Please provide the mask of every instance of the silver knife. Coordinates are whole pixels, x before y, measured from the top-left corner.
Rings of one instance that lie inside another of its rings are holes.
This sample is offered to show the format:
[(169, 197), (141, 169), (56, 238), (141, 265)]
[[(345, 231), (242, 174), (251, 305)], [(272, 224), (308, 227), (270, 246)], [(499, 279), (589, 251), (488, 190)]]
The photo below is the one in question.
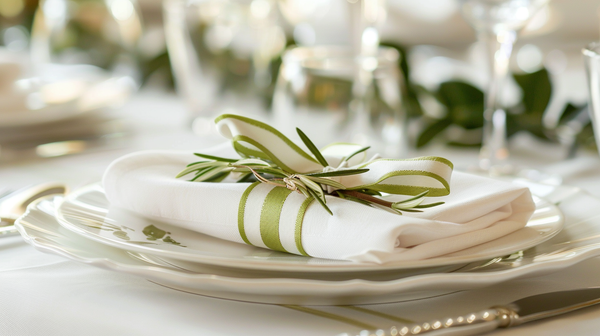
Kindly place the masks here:
[(505, 305), (497, 306), (478, 312), (456, 317), (431, 321), (419, 324), (405, 325), (390, 328), (387, 332), (383, 330), (378, 330), (373, 334), (379, 336), (399, 336), (428, 334), (428, 336), (473, 335), (485, 333), (498, 328), (505, 328), (517, 326), (525, 323), (570, 312), (600, 303), (600, 287), (589, 288), (565, 291), (552, 292), (538, 295), (530, 296)]

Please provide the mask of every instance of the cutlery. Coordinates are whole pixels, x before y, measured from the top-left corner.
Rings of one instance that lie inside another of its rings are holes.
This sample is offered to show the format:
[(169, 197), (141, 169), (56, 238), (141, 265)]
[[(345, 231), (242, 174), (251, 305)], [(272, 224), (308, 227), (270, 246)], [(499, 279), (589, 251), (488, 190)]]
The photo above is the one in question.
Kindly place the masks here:
[(497, 328), (505, 328), (517, 326), (525, 323), (564, 314), (600, 303), (600, 286), (582, 289), (552, 292), (526, 297), (508, 304), (495, 306), (482, 311), (461, 316), (436, 320), (418, 324), (404, 325), (397, 327), (391, 327), (387, 332), (381, 329), (373, 333), (366, 331), (361, 332), (360, 335), (394, 336), (417, 335), (425, 334), (433, 336), (468, 335), (474, 335), (489, 332)]
[(34, 200), (47, 195), (54, 194), (66, 194), (67, 188), (64, 184), (53, 182), (44, 183), (28, 186), (6, 194), (0, 197), (0, 237), (16, 234), (17, 231), (14, 226), (14, 221), (25, 212), (28, 205)]

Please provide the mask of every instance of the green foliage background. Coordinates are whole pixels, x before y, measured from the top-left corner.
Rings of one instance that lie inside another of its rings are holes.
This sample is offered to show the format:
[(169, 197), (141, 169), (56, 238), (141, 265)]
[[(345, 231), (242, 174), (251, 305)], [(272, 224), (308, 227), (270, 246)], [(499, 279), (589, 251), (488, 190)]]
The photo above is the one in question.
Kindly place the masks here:
[[(478, 88), (466, 82), (457, 80), (447, 81), (440, 84), (436, 91), (431, 92), (411, 81), (410, 74), (410, 68), (406, 60), (407, 50), (402, 46), (391, 43), (384, 43), (384, 45), (396, 48), (402, 55), (399, 65), (403, 72), (405, 87), (403, 91), (404, 104), (408, 119), (419, 119), (422, 127), (413, 143), (416, 148), (422, 147), (437, 139), (455, 146), (481, 146), (481, 132), (476, 139), (466, 137), (465, 141), (450, 140), (446, 138), (444, 132), (452, 125), (456, 126), (465, 131), (481, 129), (483, 125), (484, 93)], [(550, 102), (552, 94), (552, 84), (550, 74), (544, 67), (537, 72), (522, 74), (513, 74), (512, 76), (522, 92), (522, 100), (514, 106), (506, 106), (507, 113), (507, 134), (509, 138), (518, 132), (525, 131), (544, 141), (553, 142), (558, 142), (554, 129), (546, 129), (542, 121), (544, 114)], [(424, 110), (420, 100), (423, 95), (431, 96), (444, 107), (445, 113), (440, 117), (433, 117)], [(596, 149), (591, 122), (588, 122), (576, 138), (576, 144), (586, 148)], [(578, 106), (568, 103), (564, 108), (558, 127), (570, 121), (584, 106)]]

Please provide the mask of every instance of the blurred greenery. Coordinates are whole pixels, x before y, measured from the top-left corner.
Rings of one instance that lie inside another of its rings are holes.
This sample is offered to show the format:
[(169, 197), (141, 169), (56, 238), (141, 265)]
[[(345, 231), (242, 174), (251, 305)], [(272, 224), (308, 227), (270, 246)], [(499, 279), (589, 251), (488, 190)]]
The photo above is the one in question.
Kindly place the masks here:
[[(459, 146), (481, 146), (482, 132), (471, 132), (483, 128), (484, 93), (478, 88), (468, 83), (458, 80), (447, 81), (440, 84), (436, 91), (431, 92), (411, 81), (410, 74), (410, 69), (406, 60), (407, 49), (402, 46), (392, 43), (381, 44), (395, 48), (402, 54), (399, 66), (404, 72), (404, 86), (403, 93), (404, 105), (408, 118), (419, 122), (409, 124), (420, 126), (413, 143), (415, 147), (420, 148), (435, 140), (442, 141), (450, 145)], [(548, 129), (544, 127), (543, 116), (550, 102), (552, 94), (552, 83), (550, 73), (543, 68), (533, 73), (515, 74), (511, 75), (522, 92), (522, 100), (513, 106), (505, 106), (507, 113), (507, 134), (509, 138), (519, 132), (527, 132), (544, 141), (553, 142), (558, 142), (554, 129)], [(576, 143), (586, 148), (595, 148), (592, 125), (589, 121), (576, 137)], [(557, 128), (571, 120), (584, 106), (577, 106), (567, 103), (564, 109)], [(442, 106), (444, 111), (441, 115), (434, 114), (424, 109), (422, 102), (423, 97), (432, 98)], [(462, 131), (463, 137), (458, 136), (449, 137), (447, 132), (451, 128), (455, 131)]]
[(174, 89), (175, 85), (174, 77), (172, 71), (169, 54), (167, 50), (164, 51), (153, 57), (148, 57), (138, 56), (141, 75), (141, 82), (142, 86), (146, 85), (152, 77), (157, 74), (162, 74), (163, 82), (164, 87), (169, 90)]
[(544, 113), (550, 101), (552, 92), (552, 86), (550, 76), (546, 68), (539, 71), (527, 74), (517, 74), (513, 75), (515, 81), (522, 91), (522, 101), (516, 106), (508, 109), (507, 124), (507, 134), (509, 137), (520, 131), (526, 131), (541, 139), (548, 140), (542, 121)]
[[(19, 25), (23, 27), (28, 32), (30, 32), (33, 22), (34, 14), (38, 5), (38, 0), (0, 0), (0, 32), (12, 26)], [(5, 45), (4, 34), (0, 33), (0, 45)]]
[(391, 43), (382, 43), (382, 46), (386, 46), (394, 48), (398, 50), (400, 54), (399, 61), (399, 67), (401, 71), (403, 81), (402, 92), (404, 107), (408, 117), (417, 117), (424, 114), (423, 109), (418, 99), (418, 93), (422, 88), (413, 84), (410, 79), (410, 68), (407, 59), (407, 49), (400, 45)]
[[(63, 53), (68, 54), (75, 52), (80, 55), (85, 55), (85, 60), (81, 60), (105, 69), (110, 69), (117, 61), (117, 57), (128, 51), (118, 42), (113, 40), (107, 39), (103, 23), (109, 15), (108, 10), (101, 2), (88, 0), (84, 6), (78, 6), (72, 17), (61, 30), (58, 34), (52, 34), (52, 53), (58, 55), (59, 60)], [(89, 20), (90, 15), (94, 15), (97, 19)]]

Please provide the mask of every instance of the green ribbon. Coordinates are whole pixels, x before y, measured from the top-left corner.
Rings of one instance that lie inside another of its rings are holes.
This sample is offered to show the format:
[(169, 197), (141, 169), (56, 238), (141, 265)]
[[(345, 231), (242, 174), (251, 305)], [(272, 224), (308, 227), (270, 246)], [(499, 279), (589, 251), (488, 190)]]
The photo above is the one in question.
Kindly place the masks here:
[[(359, 190), (368, 189), (391, 194), (416, 195), (428, 191), (427, 196), (444, 196), (450, 194), (450, 179), (453, 168), (452, 163), (446, 159), (432, 156), (407, 159), (391, 159), (379, 158), (369, 160), (365, 152), (346, 161), (345, 157), (354, 152), (360, 152), (361, 146), (353, 144), (341, 143), (330, 145), (320, 151), (325, 158), (319, 160), (304, 150), (271, 126), (246, 117), (225, 114), (216, 119), (217, 128), (222, 135), (231, 140), (234, 148), (243, 158), (256, 158), (268, 161), (290, 174), (305, 174), (343, 169), (356, 169), (369, 168), (365, 173), (335, 177), (337, 181), (347, 190)], [(263, 245), (273, 250), (287, 252), (281, 241), (280, 232), (280, 224), (283, 208), (292, 191), (283, 187), (275, 186), (268, 192), (262, 204), (258, 224), (260, 228), (260, 235)], [(308, 197), (300, 204), (296, 216), (293, 237), (294, 244), (300, 254), (308, 256), (302, 244), (302, 230), (305, 213), (315, 199)], [(239, 203), (238, 216), (238, 229), (243, 242), (254, 246), (247, 237), (245, 218), (248, 199), (252, 197), (252, 192), (262, 182), (254, 182), (244, 192)], [(320, 162), (333, 166), (325, 168)], [(312, 145), (308, 144), (313, 153)]]
[[(450, 193), (450, 179), (453, 168), (452, 162), (444, 158), (431, 156), (407, 159), (378, 159), (365, 161), (368, 156), (364, 155), (350, 160), (347, 168), (369, 168), (368, 172), (358, 175), (341, 177), (339, 182), (351, 190), (370, 189), (392, 194), (417, 195), (425, 190), (429, 190), (428, 196), (444, 196)], [(215, 121), (221, 134), (231, 140), (234, 148), (240, 156), (247, 158), (257, 158), (269, 161), (289, 173), (298, 173), (302, 174), (323, 171), (324, 167), (311, 155), (306, 152), (276, 129), (264, 123), (242, 116), (225, 114), (218, 117)], [(335, 167), (348, 152), (361, 148), (359, 145), (339, 143), (327, 146), (322, 151), (328, 162)], [(397, 182), (396, 176), (414, 177)]]
[(302, 227), (305, 213), (309, 206), (315, 200), (312, 198), (306, 198), (302, 204), (297, 215), (294, 234), (295, 242), (296, 246), (298, 250), (302, 255), (309, 256), (304, 249), (301, 236), (302, 234)]
[(287, 252), (281, 244), (279, 232), (279, 225), (282, 208), (286, 199), (292, 191), (286, 188), (278, 187), (274, 187), (267, 195), (262, 206), (260, 220), (260, 231), (263, 242), (269, 249), (285, 252)]
[(239, 205), (238, 210), (238, 229), (241, 237), (246, 244), (252, 245), (248, 239), (245, 231), (244, 220), (246, 205), (247, 200), (252, 190), (257, 186), (261, 184), (260, 182), (254, 182), (246, 189), (242, 195)]
[[(279, 187), (273, 187), (268, 193), (262, 203), (259, 220), (260, 234), (262, 241), (266, 247), (273, 250), (290, 253), (283, 246), (281, 242), (280, 231), (280, 225), (281, 213), (284, 205), (288, 198), (292, 193), (290, 189)], [(257, 245), (250, 242), (246, 233), (246, 221), (245, 217), (246, 213), (248, 199), (252, 197), (251, 193), (258, 186), (262, 185), (259, 181), (249, 185), (244, 192), (240, 200), (238, 211), (238, 227), (239, 233), (245, 243), (249, 245)], [(300, 254), (309, 256), (305, 250), (302, 243), (302, 227), (304, 216), (308, 208), (315, 199), (307, 198), (300, 204), (295, 221), (294, 230), (294, 243)]]

